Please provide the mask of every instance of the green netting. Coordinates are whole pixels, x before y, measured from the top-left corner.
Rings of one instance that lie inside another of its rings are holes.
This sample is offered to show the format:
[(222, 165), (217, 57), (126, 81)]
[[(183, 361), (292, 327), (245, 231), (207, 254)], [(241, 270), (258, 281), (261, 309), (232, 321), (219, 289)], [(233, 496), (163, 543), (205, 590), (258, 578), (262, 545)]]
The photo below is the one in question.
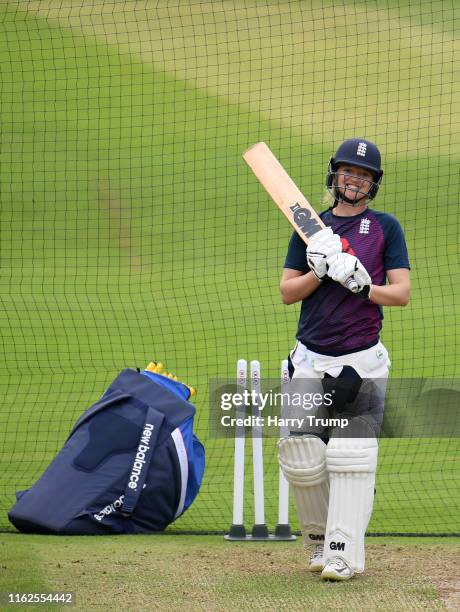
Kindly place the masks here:
[[(226, 530), (231, 520), (233, 442), (208, 435), (208, 380), (235, 376), (237, 358), (259, 359), (264, 376), (274, 377), (293, 342), (299, 308), (282, 306), (277, 288), (291, 229), (243, 163), (241, 153), (254, 142), (265, 140), (319, 211), (328, 159), (342, 139), (357, 135), (376, 141), (383, 153), (385, 177), (375, 208), (396, 214), (405, 229), (413, 270), (412, 300), (407, 309), (386, 309), (383, 339), (390, 349), (395, 377), (457, 377), (460, 372), (458, 308), (460, 279), (458, 254), (460, 5), (456, 1), (355, 2), (351, 1), (277, 2), (5, 1), (0, 8), (1, 128), (1, 334), (4, 363), (0, 376), (0, 529), (10, 529), (6, 515), (16, 491), (28, 487), (41, 474), (81, 412), (96, 400), (119, 371), (158, 359), (197, 389), (198, 433), (206, 445), (208, 466), (200, 498), (174, 527), (185, 531)], [(377, 497), (370, 532), (453, 533), (458, 529), (458, 439), (453, 431), (450, 439), (389, 439), (381, 442)], [(265, 441), (267, 523), (276, 523), (278, 473), (274, 438)], [(247, 513), (250, 521), (252, 484), (248, 475)]]

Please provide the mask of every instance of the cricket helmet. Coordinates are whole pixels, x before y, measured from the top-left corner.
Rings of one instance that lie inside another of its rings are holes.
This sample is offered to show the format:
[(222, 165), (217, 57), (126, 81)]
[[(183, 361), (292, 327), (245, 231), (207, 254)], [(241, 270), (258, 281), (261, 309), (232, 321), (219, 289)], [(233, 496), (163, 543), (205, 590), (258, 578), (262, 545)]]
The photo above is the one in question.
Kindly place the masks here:
[(371, 185), (367, 196), (370, 201), (376, 196), (383, 176), (383, 171), (381, 168), (381, 156), (379, 150), (375, 144), (364, 139), (357, 138), (353, 138), (345, 141), (340, 145), (335, 154), (329, 161), (328, 170), (326, 178), (326, 185), (329, 191), (337, 198), (334, 180), (337, 169), (340, 164), (347, 164), (366, 169), (373, 173), (374, 177), (374, 181)]

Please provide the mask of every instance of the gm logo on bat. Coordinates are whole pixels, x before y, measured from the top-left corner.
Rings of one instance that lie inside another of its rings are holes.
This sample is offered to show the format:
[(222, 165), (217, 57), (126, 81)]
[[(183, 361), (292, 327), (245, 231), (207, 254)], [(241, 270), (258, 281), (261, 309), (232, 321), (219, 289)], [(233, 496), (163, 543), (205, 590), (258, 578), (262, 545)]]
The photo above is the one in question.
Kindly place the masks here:
[(293, 214), (293, 219), (294, 221), (306, 237), (309, 238), (316, 233), (322, 229), (322, 226), (313, 218), (310, 210), (306, 208), (303, 208), (300, 204), (296, 203), (289, 207)]

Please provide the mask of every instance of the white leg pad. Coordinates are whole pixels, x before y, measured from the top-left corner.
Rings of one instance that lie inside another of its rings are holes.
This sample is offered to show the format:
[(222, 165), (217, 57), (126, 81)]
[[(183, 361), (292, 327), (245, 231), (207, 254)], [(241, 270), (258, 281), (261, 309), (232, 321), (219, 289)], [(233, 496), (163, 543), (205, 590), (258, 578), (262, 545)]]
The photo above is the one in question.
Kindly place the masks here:
[(364, 542), (365, 532), (372, 513), (378, 449), (376, 438), (332, 438), (329, 442), (326, 453), (330, 484), (329, 506), (324, 553), (326, 563), (334, 557), (340, 557), (356, 572), (363, 572), (365, 563)]
[(326, 445), (320, 438), (313, 436), (290, 436), (281, 439), (278, 444), (279, 450), (279, 463), (285, 477), (290, 484), (301, 530), (303, 535), (305, 544), (318, 543), (324, 540), (328, 510), (329, 490), (329, 484), (326, 466)]

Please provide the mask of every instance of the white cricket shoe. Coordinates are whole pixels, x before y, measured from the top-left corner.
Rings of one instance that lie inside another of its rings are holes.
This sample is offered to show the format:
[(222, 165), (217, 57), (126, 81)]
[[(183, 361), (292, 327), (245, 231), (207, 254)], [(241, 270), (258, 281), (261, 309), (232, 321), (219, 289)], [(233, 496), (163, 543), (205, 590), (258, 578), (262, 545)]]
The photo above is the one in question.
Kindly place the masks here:
[(309, 571), (314, 572), (321, 572), (324, 567), (324, 558), (323, 556), (324, 552), (324, 548), (323, 544), (317, 544), (315, 549), (310, 559), (309, 566)]
[(346, 564), (344, 560), (338, 557), (335, 557), (329, 561), (322, 571), (321, 576), (322, 579), (327, 580), (342, 581), (350, 579), (354, 575), (354, 571)]

